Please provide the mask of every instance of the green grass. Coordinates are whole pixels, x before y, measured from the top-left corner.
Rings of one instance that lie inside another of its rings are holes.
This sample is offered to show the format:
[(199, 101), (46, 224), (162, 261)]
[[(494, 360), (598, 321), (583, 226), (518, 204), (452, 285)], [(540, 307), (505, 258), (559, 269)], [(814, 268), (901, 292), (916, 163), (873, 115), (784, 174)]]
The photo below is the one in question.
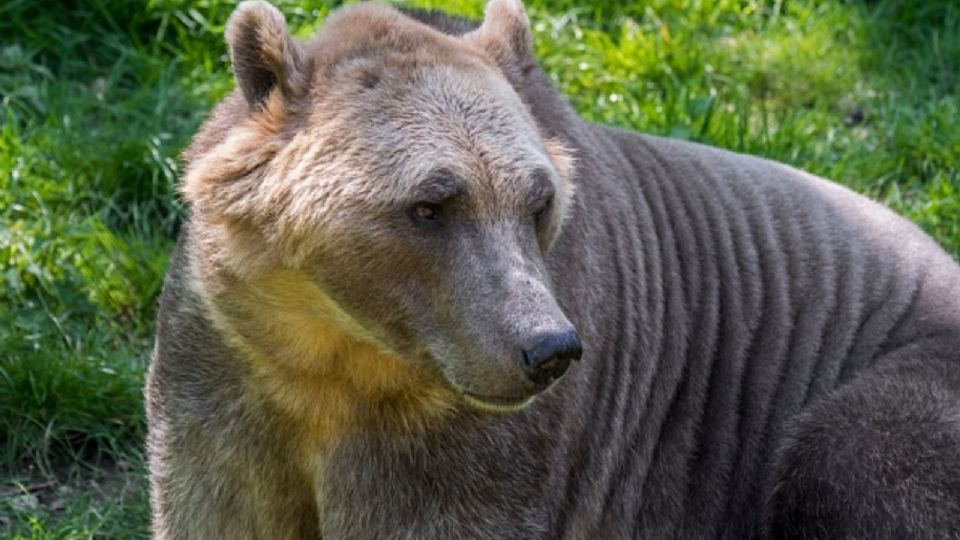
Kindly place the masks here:
[[(19, 538), (133, 538), (146, 536), (147, 511), (141, 447), (144, 430), (141, 387), (152, 335), (156, 297), (183, 209), (172, 194), (180, 171), (177, 156), (211, 105), (232, 87), (221, 31), (233, 4), (219, 0), (179, 0), (55, 2), (12, 0), (0, 5), (0, 406), (0, 536)], [(956, 256), (960, 256), (960, 3), (917, 0), (660, 0), (580, 3), (569, 0), (528, 0), (542, 64), (585, 118), (771, 157), (837, 180), (886, 203), (920, 224)], [(300, 0), (281, 3), (298, 35), (310, 34), (332, 3)], [(481, 0), (424, 0), (413, 3), (479, 17)]]

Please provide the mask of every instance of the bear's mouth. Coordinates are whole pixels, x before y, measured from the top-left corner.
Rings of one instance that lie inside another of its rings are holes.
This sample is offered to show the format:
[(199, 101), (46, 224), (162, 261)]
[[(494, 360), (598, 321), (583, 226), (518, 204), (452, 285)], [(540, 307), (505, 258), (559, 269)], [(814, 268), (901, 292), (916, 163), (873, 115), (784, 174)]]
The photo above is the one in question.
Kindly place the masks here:
[(518, 397), (505, 397), (480, 395), (461, 389), (461, 394), (467, 404), (477, 409), (488, 412), (504, 413), (520, 411), (530, 405), (535, 398), (536, 394), (528, 396)]

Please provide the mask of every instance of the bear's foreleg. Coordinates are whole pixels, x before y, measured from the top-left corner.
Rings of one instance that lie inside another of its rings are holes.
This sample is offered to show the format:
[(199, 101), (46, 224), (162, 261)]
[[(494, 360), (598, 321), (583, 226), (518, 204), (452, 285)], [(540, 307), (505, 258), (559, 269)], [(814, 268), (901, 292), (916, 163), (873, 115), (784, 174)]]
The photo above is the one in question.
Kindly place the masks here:
[(309, 483), (299, 475), (289, 462), (284, 463), (264, 451), (259, 441), (242, 436), (242, 432), (212, 426), (204, 431), (153, 419), (151, 423), (149, 450), (151, 478), (151, 503), (153, 514), (152, 537), (158, 540), (177, 539), (244, 539), (265, 538), (288, 539), (319, 538), (319, 523)]

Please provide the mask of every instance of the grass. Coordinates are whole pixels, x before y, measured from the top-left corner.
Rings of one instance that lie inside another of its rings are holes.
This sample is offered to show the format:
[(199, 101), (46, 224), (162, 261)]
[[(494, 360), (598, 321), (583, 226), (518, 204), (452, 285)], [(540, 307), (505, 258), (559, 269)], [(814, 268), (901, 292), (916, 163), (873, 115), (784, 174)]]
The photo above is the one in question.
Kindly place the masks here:
[[(220, 0), (96, 0), (64, 2), (12, 0), (0, 5), (0, 406), (0, 536), (16, 538), (145, 538), (148, 518), (141, 448), (144, 428), (141, 387), (151, 341), (156, 298), (183, 209), (172, 193), (180, 171), (177, 156), (211, 105), (232, 87), (221, 32), (233, 4)], [(771, 157), (834, 179), (882, 201), (919, 223), (957, 257), (960, 253), (960, 4), (919, 0), (668, 0), (577, 2), (570, 0), (527, 0), (543, 65), (585, 118)], [(291, 0), (280, 3), (298, 35), (308, 35), (331, 8), (331, 2)], [(479, 17), (481, 0), (420, 1), (413, 3)]]

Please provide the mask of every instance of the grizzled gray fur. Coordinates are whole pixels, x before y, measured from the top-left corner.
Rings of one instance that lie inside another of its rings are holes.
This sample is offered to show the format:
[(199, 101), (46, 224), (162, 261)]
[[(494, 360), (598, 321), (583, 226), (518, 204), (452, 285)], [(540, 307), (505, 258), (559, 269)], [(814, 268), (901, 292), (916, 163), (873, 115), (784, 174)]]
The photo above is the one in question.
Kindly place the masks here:
[[(156, 348), (146, 388), (154, 534), (157, 538), (571, 538), (960, 538), (960, 266), (917, 227), (864, 197), (792, 168), (762, 159), (582, 122), (532, 59), (526, 17), (515, 0), (492, 0), (483, 27), (447, 16), (364, 6), (349, 7), (311, 43), (292, 41), (276, 11), (262, 3), (245, 3), (231, 21), (229, 37), (240, 88), (215, 111), (186, 155), (185, 196), (191, 208), (161, 296)], [(381, 381), (367, 399), (362, 381), (340, 396), (301, 354), (279, 361), (302, 319), (271, 329), (291, 304), (315, 297), (358, 356), (342, 363), (375, 379), (381, 355), (399, 380), (421, 381), (394, 395)], [(466, 140), (482, 151), (476, 180), (455, 162), (429, 175), (429, 203), (394, 213), (393, 201), (410, 201), (398, 186), (432, 163), (424, 154)], [(306, 205), (316, 190), (271, 191), (265, 201), (243, 205), (284, 182), (317, 182), (329, 173), (349, 185)], [(305, 293), (273, 297), (252, 285), (275, 264), (289, 277), (271, 281)], [(316, 124), (373, 102), (332, 138)], [(433, 80), (447, 93), (417, 110), (391, 107), (433, 90)], [(363, 217), (350, 213), (348, 198), (364, 199)], [(356, 91), (345, 91), (338, 78), (356, 77)], [(264, 141), (244, 147), (246, 132)], [(334, 229), (351, 241), (328, 240)], [(379, 189), (393, 191), (372, 206)]]

